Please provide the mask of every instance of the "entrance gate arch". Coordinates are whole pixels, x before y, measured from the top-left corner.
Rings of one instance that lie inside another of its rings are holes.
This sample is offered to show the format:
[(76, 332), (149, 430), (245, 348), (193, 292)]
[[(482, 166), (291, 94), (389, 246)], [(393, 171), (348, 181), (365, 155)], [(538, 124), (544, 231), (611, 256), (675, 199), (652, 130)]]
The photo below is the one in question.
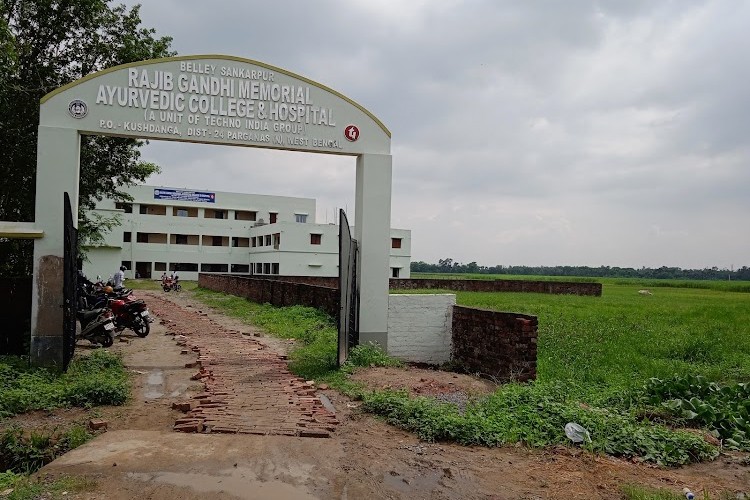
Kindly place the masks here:
[(355, 237), (359, 243), (357, 286), (359, 293), (359, 329), (361, 342), (375, 341), (387, 350), (388, 286), (392, 161), (390, 147), (391, 134), (384, 124), (362, 106), (332, 89), (299, 75), (258, 61), (223, 55), (194, 55), (143, 61), (114, 67), (87, 76), (52, 92), (41, 99), (38, 148), (35, 228), (43, 231), (43, 237), (35, 240), (32, 303), (31, 359), (37, 365), (63, 366), (63, 264), (64, 246), (62, 202), (64, 192), (69, 192), (73, 215), (78, 209), (80, 136), (86, 134), (288, 150), (356, 156)]

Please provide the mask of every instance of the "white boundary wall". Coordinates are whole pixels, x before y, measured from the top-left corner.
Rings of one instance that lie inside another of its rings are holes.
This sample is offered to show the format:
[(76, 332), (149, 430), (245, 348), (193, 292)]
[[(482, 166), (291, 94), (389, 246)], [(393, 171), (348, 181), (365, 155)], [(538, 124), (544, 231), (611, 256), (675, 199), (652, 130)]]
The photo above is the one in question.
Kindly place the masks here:
[(456, 294), (421, 294), (417, 295), (403, 294), (390, 294), (388, 312), (388, 354), (405, 361), (441, 364), (450, 360), (451, 348), (452, 308), (456, 303)]

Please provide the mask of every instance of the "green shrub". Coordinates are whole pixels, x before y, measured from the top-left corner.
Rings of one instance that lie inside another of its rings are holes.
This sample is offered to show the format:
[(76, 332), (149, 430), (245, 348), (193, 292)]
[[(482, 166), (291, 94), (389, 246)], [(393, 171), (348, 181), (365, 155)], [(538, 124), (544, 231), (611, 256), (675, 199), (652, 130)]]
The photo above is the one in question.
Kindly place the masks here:
[(680, 422), (697, 427), (708, 428), (714, 436), (723, 440), (723, 445), (728, 448), (750, 451), (750, 383), (739, 383), (723, 385), (708, 381), (704, 376), (690, 375), (686, 376), (677, 376), (664, 380), (653, 378), (644, 386), (644, 396), (648, 404), (665, 410)]
[(0, 384), (0, 417), (5, 417), (34, 410), (50, 410), (56, 408), (72, 406), (121, 405), (126, 401), (129, 393), (128, 377), (120, 356), (101, 350), (74, 359), (66, 373), (61, 374), (39, 368), (32, 368), (16, 359), (3, 358), (0, 362), (0, 374), (4, 375)]
[(394, 367), (403, 366), (403, 363), (399, 360), (386, 354), (379, 345), (371, 343), (356, 346), (350, 351), (347, 363), (352, 366), (361, 367), (369, 367), (373, 366), (386, 367)]
[(490, 396), (470, 403), (462, 415), (455, 406), (423, 397), (412, 398), (405, 392), (386, 391), (365, 393), (363, 397), (365, 410), (385, 417), (388, 422), (416, 433), (423, 440), (451, 440), (467, 445), (493, 446), (520, 442), (533, 447), (541, 447), (558, 444), (570, 444), (563, 430), (566, 423), (575, 421), (589, 430), (592, 440), (588, 447), (593, 451), (618, 456), (638, 458), (661, 465), (680, 465), (714, 458), (718, 451), (699, 436), (686, 432), (673, 430), (647, 422), (640, 422), (630, 415), (607, 409), (585, 406), (571, 399), (555, 384), (510, 384), (499, 389)]

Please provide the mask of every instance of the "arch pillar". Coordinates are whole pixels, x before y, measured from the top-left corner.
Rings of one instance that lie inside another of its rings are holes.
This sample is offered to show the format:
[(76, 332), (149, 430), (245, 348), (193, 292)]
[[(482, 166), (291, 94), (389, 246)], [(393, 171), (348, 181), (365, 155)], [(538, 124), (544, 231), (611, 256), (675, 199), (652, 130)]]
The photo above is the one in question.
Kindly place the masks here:
[(79, 182), (80, 133), (75, 129), (40, 126), (37, 159), (35, 214), (35, 228), (42, 230), (45, 237), (34, 240), (34, 262), (32, 292), (31, 344), (30, 357), (34, 365), (63, 368), (63, 318), (64, 228), (63, 193), (68, 191), (76, 227), (77, 221)]

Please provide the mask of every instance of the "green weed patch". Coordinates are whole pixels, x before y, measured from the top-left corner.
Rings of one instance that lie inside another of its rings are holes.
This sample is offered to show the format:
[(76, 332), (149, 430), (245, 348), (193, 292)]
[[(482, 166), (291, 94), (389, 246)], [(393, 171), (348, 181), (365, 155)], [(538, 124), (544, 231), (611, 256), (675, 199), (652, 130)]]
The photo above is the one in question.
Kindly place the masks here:
[(42, 498), (52, 500), (68, 498), (71, 493), (91, 491), (95, 488), (96, 482), (85, 478), (66, 476), (59, 477), (52, 480), (43, 479), (37, 480), (31, 478), (25, 475), (9, 471), (5, 472), (0, 472), (0, 491), (13, 490), (5, 497), (9, 500), (34, 500)]
[(724, 446), (730, 449), (750, 451), (750, 384), (742, 383), (723, 385), (712, 382), (701, 376), (678, 376), (665, 380), (653, 378), (649, 381), (644, 390), (647, 403), (665, 410), (677, 421), (688, 425), (707, 429), (717, 438), (722, 440)]
[(59, 456), (83, 444), (94, 436), (83, 425), (76, 425), (61, 434), (55, 431), (35, 431), (27, 432), (18, 426), (11, 426), (0, 434), (0, 470), (5, 470), (21, 474), (28, 474), (36, 471)]
[(390, 423), (414, 432), (422, 439), (433, 441), (449, 440), (468, 445), (494, 446), (521, 442), (532, 447), (541, 447), (558, 444), (565, 445), (570, 443), (564, 432), (565, 423), (577, 422), (591, 433), (591, 442), (584, 445), (592, 451), (641, 460), (667, 466), (680, 465), (714, 458), (719, 451), (694, 434), (638, 420), (629, 413), (607, 408), (591, 407), (572, 400), (558, 384), (525, 384), (510, 384), (502, 387), (490, 396), (475, 401), (468, 405), (464, 413), (460, 413), (455, 406), (437, 402), (433, 399), (423, 397), (411, 398), (405, 392), (389, 391), (364, 393), (363, 398), (365, 410), (382, 416)]
[(120, 357), (102, 350), (76, 359), (71, 363), (67, 372), (62, 374), (39, 368), (30, 368), (25, 361), (17, 357), (0, 357), (0, 417), (6, 417), (34, 410), (49, 410), (57, 408), (74, 406), (87, 407), (102, 405), (121, 405), (126, 401), (129, 394), (129, 381)]

